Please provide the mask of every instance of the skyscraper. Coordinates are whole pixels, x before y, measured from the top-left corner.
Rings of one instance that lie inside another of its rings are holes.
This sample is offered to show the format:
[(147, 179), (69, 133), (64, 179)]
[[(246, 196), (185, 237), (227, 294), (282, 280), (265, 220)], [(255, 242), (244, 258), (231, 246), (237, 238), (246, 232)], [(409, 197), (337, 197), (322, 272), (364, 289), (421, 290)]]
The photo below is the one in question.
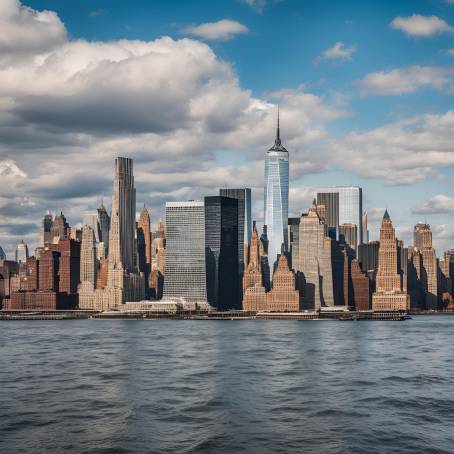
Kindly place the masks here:
[(339, 226), (339, 193), (327, 190), (323, 192), (317, 192), (316, 199), (317, 205), (323, 205), (325, 208), (325, 222), (328, 236), (334, 239), (337, 239), (337, 237)]
[(331, 249), (332, 239), (325, 235), (325, 226), (319, 216), (315, 200), (309, 211), (301, 216), (299, 234), (299, 251), (297, 261), (293, 264), (295, 269), (298, 273), (298, 285), (303, 294), (303, 303), (305, 308), (317, 310), (322, 306), (334, 306)]
[[(115, 159), (115, 171), (114, 186), (112, 200), (112, 218), (116, 215), (118, 224), (118, 239), (116, 247), (120, 249), (116, 251), (115, 261), (120, 261), (126, 271), (133, 272), (136, 270), (136, 261), (135, 238), (136, 224), (135, 220), (136, 206), (136, 191), (134, 187), (133, 164), (132, 159), (120, 157)], [(109, 239), (110, 246), (112, 245)]]
[(208, 302), (220, 310), (241, 309), (241, 303), (239, 290), (238, 269), (238, 199), (220, 196), (205, 197), (205, 230), (206, 264), (207, 296)]
[(163, 298), (183, 298), (190, 302), (207, 302), (206, 281), (205, 224), (204, 203), (200, 201), (186, 201), (182, 202), (166, 202), (166, 249), (165, 276)]
[(141, 301), (145, 295), (144, 275), (137, 270), (136, 263), (135, 232), (136, 228), (135, 215), (135, 192), (132, 159), (120, 157), (115, 159), (115, 172), (112, 199), (112, 212), (109, 236), (109, 257), (107, 262), (103, 264), (104, 272), (99, 273), (105, 277), (105, 269), (107, 265), (107, 283), (93, 292), (87, 286), (79, 288), (79, 302), (81, 308), (103, 310), (115, 308), (128, 301)]
[(437, 275), (438, 270), (436, 252), (432, 245), (432, 233), (429, 225), (425, 223), (417, 223), (414, 228), (414, 243), (417, 250), (413, 253), (419, 253), (421, 257), (420, 262), (420, 274), (419, 278), (424, 294), (424, 305), (426, 309), (437, 309), (438, 302)]
[(218, 195), (233, 198), (238, 200), (238, 281), (239, 299), (241, 302), (242, 296), (242, 277), (246, 266), (245, 261), (250, 243), (252, 234), (252, 203), (251, 188), (245, 188), (231, 189), (229, 188), (221, 188)]
[(294, 218), (288, 218), (288, 243), (289, 251), (288, 249), (289, 260), (289, 264), (290, 268), (293, 268), (293, 263), (296, 263), (299, 250), (299, 228), (300, 220), (299, 216)]
[(67, 238), (69, 226), (65, 217), (61, 211), (60, 214), (56, 215), (52, 225), (50, 233), (51, 241), (54, 244), (58, 244), (60, 239)]
[(43, 247), (47, 244), (51, 243), (52, 241), (51, 234), (51, 230), (53, 222), (53, 218), (51, 213), (50, 211), (44, 216), (40, 229), (40, 236), (39, 247)]
[(84, 225), (82, 232), (81, 254), (80, 275), (81, 285), (87, 282), (92, 291), (96, 285), (98, 267), (96, 249), (96, 243), (94, 231), (89, 225)]
[[(355, 224), (358, 228), (358, 244), (362, 244), (364, 241), (363, 237), (362, 220), (363, 211), (362, 204), (362, 188), (354, 186), (345, 187), (339, 186), (340, 187), (323, 188), (317, 190), (317, 200), (324, 201), (327, 213), (327, 220), (329, 217), (329, 224), (334, 224), (336, 217), (336, 198), (333, 194), (338, 194), (338, 223), (337, 228), (343, 224)], [(332, 215), (328, 213), (333, 213)]]
[(110, 218), (104, 205), (102, 201), (101, 204), (97, 211), (98, 211), (98, 218), (100, 229), (101, 237), (101, 241), (104, 247), (104, 256), (107, 257), (108, 255), (109, 238), (110, 222)]
[(18, 245), (17, 245), (15, 253), (15, 258), (16, 262), (25, 264), (27, 259), (29, 255), (28, 248), (27, 244), (26, 244), (22, 239)]
[(350, 247), (350, 251), (353, 251), (353, 255), (356, 255), (357, 245), (358, 245), (357, 236), (358, 229), (356, 224), (341, 224), (339, 227), (339, 240), (345, 243)]
[(281, 254), (282, 248), (286, 253), (287, 249), (288, 233), (288, 205), (289, 183), (289, 154), (282, 144), (280, 139), (279, 114), (278, 119), (275, 143), (267, 152), (265, 162), (264, 206), (264, 223), (267, 227), (268, 249), (268, 256), (271, 270), (277, 259), (277, 255)]
[(152, 240), (150, 226), (150, 217), (148, 211), (144, 204), (144, 206), (141, 211), (139, 221), (137, 227), (137, 244), (139, 264), (139, 270), (144, 273), (145, 279), (146, 289), (149, 289), (149, 278), (151, 271), (151, 260), (152, 262), (151, 246)]
[(398, 251), (394, 228), (387, 210), (386, 210), (383, 217), (380, 232), (380, 241), (378, 265), (378, 270), (376, 280), (376, 290), (372, 298), (372, 308), (374, 311), (387, 310), (409, 310), (409, 299), (408, 295), (403, 289), (402, 277), (399, 273), (398, 264)]

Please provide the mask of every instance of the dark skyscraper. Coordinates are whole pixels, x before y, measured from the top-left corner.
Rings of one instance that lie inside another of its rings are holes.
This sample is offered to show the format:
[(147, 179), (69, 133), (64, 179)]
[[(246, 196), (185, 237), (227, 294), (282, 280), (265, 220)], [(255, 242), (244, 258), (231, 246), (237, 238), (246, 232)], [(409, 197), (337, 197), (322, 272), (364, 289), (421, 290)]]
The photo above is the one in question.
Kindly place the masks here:
[(238, 200), (238, 262), (239, 266), (238, 271), (238, 279), (239, 299), (242, 300), (242, 280), (244, 271), (247, 265), (244, 260), (247, 256), (252, 234), (252, 203), (251, 188), (245, 188), (233, 189), (227, 188), (221, 188), (218, 195), (233, 198)]
[(40, 230), (40, 239), (39, 246), (44, 248), (45, 244), (51, 243), (52, 240), (51, 235), (51, 230), (53, 222), (53, 218), (51, 212), (50, 214), (50, 210), (43, 218)]
[(297, 263), (297, 258), (299, 247), (299, 231), (300, 217), (294, 218), (288, 218), (288, 234), (289, 236), (288, 241), (289, 249), (288, 253), (289, 257), (289, 267), (293, 269), (293, 262)]
[(325, 222), (327, 230), (327, 235), (336, 240), (339, 226), (339, 192), (317, 192), (317, 205), (325, 205)]
[(239, 260), (238, 253), (238, 200), (233, 198), (218, 196), (205, 197), (205, 235), (206, 257), (207, 289), (207, 298), (209, 303), (221, 310), (241, 309), (238, 274), (238, 264)]

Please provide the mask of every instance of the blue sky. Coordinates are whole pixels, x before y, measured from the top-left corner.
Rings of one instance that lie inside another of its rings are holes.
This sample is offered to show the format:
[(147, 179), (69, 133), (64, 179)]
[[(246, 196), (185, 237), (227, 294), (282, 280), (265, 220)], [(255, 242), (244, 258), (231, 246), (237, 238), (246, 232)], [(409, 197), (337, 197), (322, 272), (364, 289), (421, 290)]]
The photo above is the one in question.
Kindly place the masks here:
[[(292, 178), (290, 208), (293, 216), (307, 209), (314, 187), (330, 185), (362, 185), (365, 206), (369, 213), (371, 236), (375, 239), (382, 210), (387, 206), (401, 237), (409, 243), (414, 222), (426, 219), (432, 226), (437, 247), (441, 250), (453, 246), (454, 182), (454, 3), (447, 0), (379, 1), (340, 1), (253, 0), (199, 1), (27, 0), (20, 5), (14, 0), (5, 0), (4, 25), (8, 36), (0, 45), (0, 80), (7, 88), (0, 92), (0, 132), (3, 127), (8, 139), (0, 139), (0, 173), (12, 183), (0, 200), (0, 245), (9, 252), (22, 236), (33, 246), (43, 209), (64, 210), (73, 225), (81, 221), (81, 210), (94, 208), (101, 198), (110, 199), (113, 156), (126, 154), (135, 158), (139, 207), (144, 202), (150, 206), (154, 223), (163, 214), (164, 201), (215, 194), (217, 186), (237, 184), (253, 186), (256, 219), (262, 218), (263, 153), (273, 140), (276, 105), (281, 107), (283, 140), (291, 154)], [(148, 51), (165, 54), (158, 67), (148, 59)], [(26, 26), (31, 40), (15, 34)], [(70, 178), (56, 177), (69, 172)]]

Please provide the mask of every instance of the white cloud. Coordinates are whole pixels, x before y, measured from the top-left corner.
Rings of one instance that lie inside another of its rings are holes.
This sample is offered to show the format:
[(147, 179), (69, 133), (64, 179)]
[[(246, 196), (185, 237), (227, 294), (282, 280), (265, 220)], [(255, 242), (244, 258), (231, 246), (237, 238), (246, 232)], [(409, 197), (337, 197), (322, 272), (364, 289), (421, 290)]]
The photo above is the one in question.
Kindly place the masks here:
[(442, 19), (436, 16), (423, 16), (418, 14), (414, 14), (407, 17), (397, 17), (390, 23), (390, 27), (396, 29), (401, 30), (409, 36), (422, 37), (429, 37), (441, 32), (453, 32), (454, 28), (450, 26)]
[(413, 214), (454, 214), (454, 198), (442, 194), (438, 194), (428, 200), (422, 204), (411, 209)]
[(370, 73), (358, 82), (363, 94), (386, 95), (398, 95), (412, 93), (421, 88), (428, 87), (439, 90), (445, 90), (452, 91), (454, 87), (454, 69), (450, 68), (440, 67), (411, 66), (409, 67)]
[(227, 40), (232, 39), (235, 35), (247, 33), (249, 28), (240, 23), (241, 22), (225, 19), (215, 22), (205, 23), (195, 26), (188, 27), (183, 30), (184, 33), (206, 40)]
[(356, 46), (347, 47), (341, 42), (336, 42), (332, 47), (325, 50), (318, 58), (319, 59), (343, 60), (351, 60), (353, 54), (356, 50)]
[(428, 115), (400, 122), (387, 124), (381, 127), (362, 132), (353, 132), (339, 139), (322, 146), (311, 155), (307, 157), (315, 166), (329, 165), (335, 168), (352, 172), (365, 178), (374, 178), (379, 179), (390, 185), (408, 185), (424, 180), (441, 178), (446, 167), (454, 165), (454, 110), (441, 115)]
[(49, 11), (43, 11), (39, 12), (27, 7), (21, 6), (18, 0), (1, 0), (0, 5), (0, 60), (9, 55), (19, 56), (23, 54), (38, 53), (42, 51), (46, 51), (62, 43), (66, 40), (66, 31), (64, 26), (55, 12)]
[(6, 159), (0, 162), (0, 175), (3, 180), (2, 184), (5, 184), (5, 179), (24, 178), (27, 176), (17, 165), (13, 160)]

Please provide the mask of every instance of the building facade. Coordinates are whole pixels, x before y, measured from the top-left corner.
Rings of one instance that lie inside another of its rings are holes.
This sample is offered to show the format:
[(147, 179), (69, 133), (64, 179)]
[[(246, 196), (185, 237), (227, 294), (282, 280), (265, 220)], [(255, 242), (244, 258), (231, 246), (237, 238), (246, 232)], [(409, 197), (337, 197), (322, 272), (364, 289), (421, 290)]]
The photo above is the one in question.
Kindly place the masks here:
[(398, 261), (398, 251), (394, 228), (387, 210), (386, 209), (382, 222), (380, 232), (380, 242), (378, 266), (378, 270), (376, 280), (376, 289), (372, 298), (372, 309), (375, 311), (387, 311), (400, 310), (405, 311), (409, 309), (409, 296), (403, 289), (402, 277), (399, 272)]
[(205, 214), (204, 203), (200, 201), (187, 201), (183, 202), (166, 202), (166, 254), (163, 298), (168, 299), (181, 297), (190, 302), (207, 302), (206, 283), (205, 225)]
[(298, 288), (302, 291), (304, 308), (309, 309), (318, 310), (322, 306), (334, 306), (331, 246), (332, 239), (325, 235), (325, 226), (318, 213), (316, 203), (313, 204), (309, 211), (301, 216), (299, 232), (299, 250), (297, 259), (293, 265), (297, 273), (297, 278)]
[(288, 238), (288, 206), (289, 184), (289, 153), (282, 144), (280, 139), (279, 114), (275, 143), (267, 152), (265, 160), (264, 208), (264, 223), (267, 227), (268, 249), (268, 258), (271, 270), (278, 256), (282, 251), (286, 252), (288, 248), (287, 242)]

